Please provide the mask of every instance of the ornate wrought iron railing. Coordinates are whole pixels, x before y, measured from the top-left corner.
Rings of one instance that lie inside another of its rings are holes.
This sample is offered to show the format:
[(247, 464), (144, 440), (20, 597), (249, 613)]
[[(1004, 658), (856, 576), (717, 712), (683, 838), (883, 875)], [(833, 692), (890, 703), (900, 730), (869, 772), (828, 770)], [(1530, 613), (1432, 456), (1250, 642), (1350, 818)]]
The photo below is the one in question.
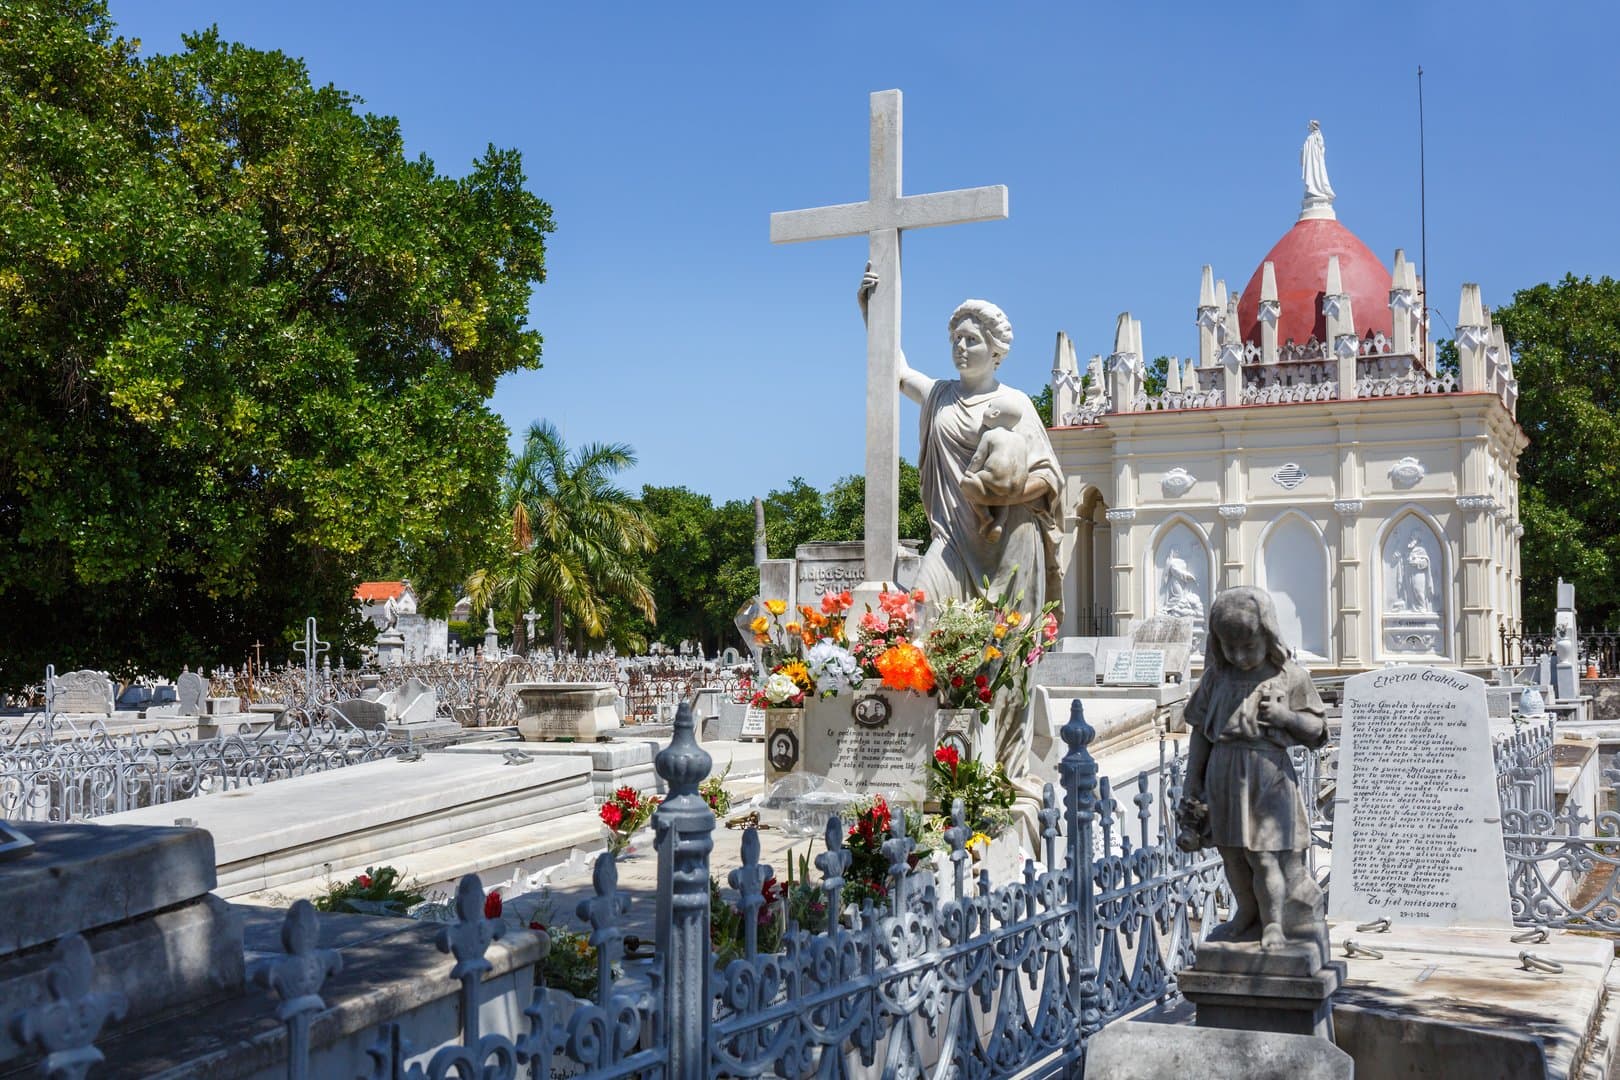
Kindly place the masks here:
[[(992, 885), (987, 872), (973, 873), (959, 804), (945, 838), (949, 853), (943, 880), (910, 862), (916, 844), (898, 814), (882, 848), (889, 870), (887, 901), (846, 907), (841, 898), (852, 859), (839, 818), (830, 819), (817, 865), (826, 910), (842, 914), (815, 931), (789, 923), (781, 952), (761, 952), (755, 929), (773, 868), (761, 862), (757, 833), (745, 835), (742, 864), (728, 875), (747, 929), (743, 953), (718, 970), (710, 939), (710, 856), (715, 819), (698, 789), (713, 764), (694, 738), (692, 709), (680, 707), (672, 741), (655, 763), (670, 792), (654, 817), (660, 885), (656, 900), (657, 949), (645, 985), (614, 976), (624, 958), (628, 897), (619, 891), (613, 857), (597, 857), (591, 897), (578, 904), (598, 960), (595, 1000), (565, 1002), (539, 984), (515, 1036), (480, 1029), (486, 950), (505, 927), (485, 916), (483, 886), (472, 874), (458, 884), (454, 920), (440, 933), (439, 948), (454, 955), (460, 988), (460, 1037), (439, 1048), (413, 1047), (404, 1027), (385, 1024), (370, 1052), (373, 1077), (514, 1076), (521, 1065), (533, 1076), (564, 1074), (588, 1077), (835, 1076), (855, 1059), (888, 1075), (1057, 1076), (1076, 1072), (1089, 1038), (1113, 1017), (1176, 993), (1174, 971), (1190, 962), (1199, 933), (1225, 898), (1217, 857), (1178, 851), (1165, 827), (1181, 785), (1181, 762), (1172, 758), (1154, 786), (1141, 775), (1124, 814), (1100, 777), (1087, 747), (1094, 735), (1077, 701), (1062, 734), (1067, 750), (1059, 768), (1061, 792), (1047, 784), (1038, 813), (1040, 860), (1027, 859), (1019, 880)], [(287, 915), (283, 957), (267, 963), (257, 977), (283, 1000), (277, 1015), (288, 1026), (289, 1077), (311, 1075), (311, 1024), (326, 1008), (320, 992), (338, 957), (317, 947), (313, 910), (302, 900)], [(121, 1004), (89, 993), (87, 977), (62, 980), (63, 998), (7, 1020), (55, 1063), (97, 1061), (97, 1021)], [(46, 1040), (42, 1009), (68, 1007), (88, 1021)], [(89, 969), (82, 938), (63, 939), (59, 964)]]

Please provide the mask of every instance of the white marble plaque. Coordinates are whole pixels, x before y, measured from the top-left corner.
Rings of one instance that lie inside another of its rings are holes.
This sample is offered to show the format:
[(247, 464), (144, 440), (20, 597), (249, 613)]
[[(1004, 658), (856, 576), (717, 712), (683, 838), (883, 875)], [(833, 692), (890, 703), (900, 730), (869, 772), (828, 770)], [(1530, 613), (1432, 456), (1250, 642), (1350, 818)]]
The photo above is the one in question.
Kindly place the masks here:
[(1158, 686), (1164, 682), (1165, 664), (1165, 651), (1161, 649), (1111, 650), (1106, 655), (1106, 666), (1103, 682), (1108, 685), (1147, 685)]
[(766, 730), (766, 709), (756, 706), (748, 706), (744, 715), (739, 735), (740, 741), (760, 741), (765, 738)]
[(1355, 675), (1345, 683), (1342, 736), (1333, 838), (1329, 918), (1357, 923), (1387, 916), (1398, 925), (1447, 926), (1511, 926), (1509, 895), (1484, 680), (1467, 674), (1437, 667), (1397, 667)]
[(907, 803), (920, 803), (925, 799), (929, 763), (946, 727), (935, 699), (905, 692), (881, 692), (876, 694), (840, 695), (807, 701), (804, 713), (804, 770), (834, 780), (856, 794), (890, 794)]

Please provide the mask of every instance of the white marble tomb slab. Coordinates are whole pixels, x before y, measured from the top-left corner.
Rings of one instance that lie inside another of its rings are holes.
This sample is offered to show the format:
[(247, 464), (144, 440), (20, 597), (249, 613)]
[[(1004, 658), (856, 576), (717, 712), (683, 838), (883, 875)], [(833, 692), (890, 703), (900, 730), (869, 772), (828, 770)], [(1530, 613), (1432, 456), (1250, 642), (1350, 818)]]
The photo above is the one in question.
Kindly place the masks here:
[(1386, 916), (1398, 925), (1511, 927), (1507, 874), (1484, 680), (1448, 668), (1407, 666), (1366, 672), (1345, 682), (1328, 919), (1362, 923)]

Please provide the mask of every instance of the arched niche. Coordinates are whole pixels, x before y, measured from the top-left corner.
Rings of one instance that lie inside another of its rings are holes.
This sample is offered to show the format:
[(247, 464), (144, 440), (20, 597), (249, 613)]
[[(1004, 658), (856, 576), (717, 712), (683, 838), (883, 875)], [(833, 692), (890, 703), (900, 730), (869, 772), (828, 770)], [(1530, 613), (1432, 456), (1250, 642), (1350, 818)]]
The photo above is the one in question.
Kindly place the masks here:
[(1270, 522), (1261, 537), (1257, 580), (1273, 597), (1284, 641), (1305, 658), (1325, 659), (1330, 656), (1329, 622), (1332, 609), (1328, 550), (1315, 524), (1297, 512), (1289, 511)]
[(1151, 575), (1147, 585), (1149, 594), (1144, 610), (1153, 614), (1192, 619), (1196, 641), (1201, 641), (1210, 602), (1214, 570), (1210, 547), (1201, 530), (1187, 518), (1175, 517), (1164, 522), (1155, 533), (1152, 545)]
[(1445, 657), (1449, 651), (1447, 623), (1449, 573), (1447, 551), (1442, 535), (1427, 516), (1409, 509), (1393, 518), (1383, 533), (1378, 550), (1377, 597), (1380, 619), (1380, 643), (1384, 654), (1403, 657)]

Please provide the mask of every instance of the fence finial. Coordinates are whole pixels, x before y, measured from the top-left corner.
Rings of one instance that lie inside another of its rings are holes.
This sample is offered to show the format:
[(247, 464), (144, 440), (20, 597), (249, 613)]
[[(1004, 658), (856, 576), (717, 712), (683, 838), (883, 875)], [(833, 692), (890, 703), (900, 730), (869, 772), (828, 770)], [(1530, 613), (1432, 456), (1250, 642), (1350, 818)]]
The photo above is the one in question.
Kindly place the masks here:
[(92, 992), (93, 964), (90, 949), (82, 935), (75, 933), (59, 940), (46, 976), (49, 999), (14, 1015), (10, 1024), (12, 1035), (23, 1046), (44, 1051), (46, 1075), (73, 1080), (84, 1077), (89, 1069), (105, 1059), (92, 1043), (108, 1020), (121, 1020), (127, 1012), (127, 998), (120, 992)]

